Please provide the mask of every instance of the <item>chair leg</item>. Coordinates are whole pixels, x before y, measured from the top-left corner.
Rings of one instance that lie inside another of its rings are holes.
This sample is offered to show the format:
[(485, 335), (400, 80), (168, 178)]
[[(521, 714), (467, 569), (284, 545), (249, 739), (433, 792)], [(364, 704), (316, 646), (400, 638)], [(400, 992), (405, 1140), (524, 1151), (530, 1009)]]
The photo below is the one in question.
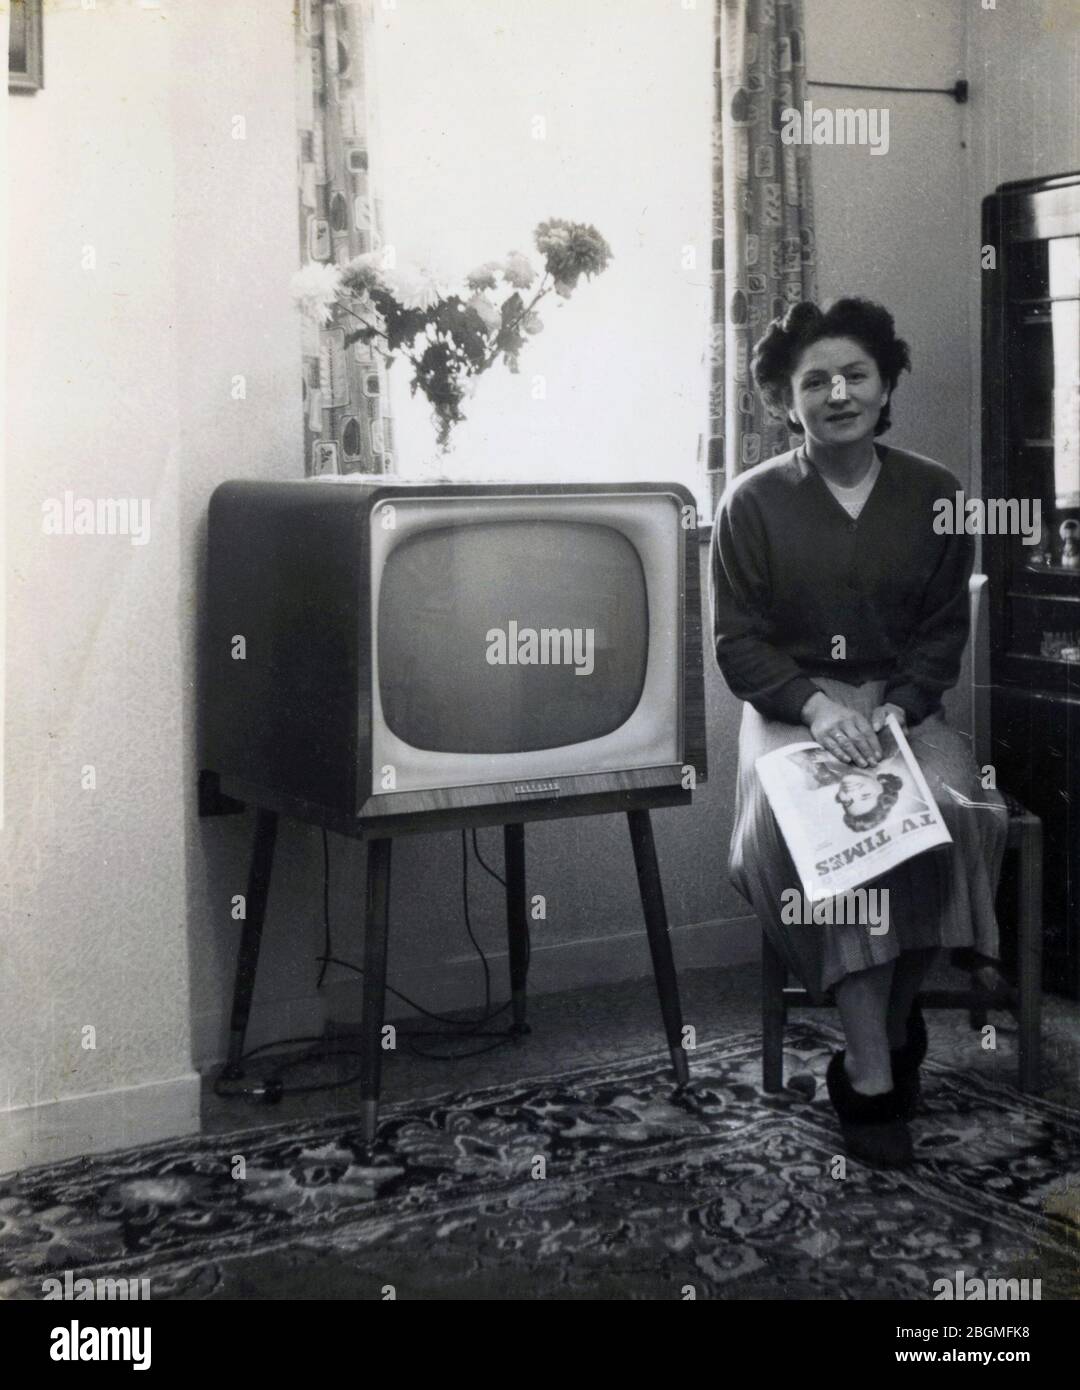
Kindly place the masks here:
[(785, 962), (767, 936), (762, 934), (762, 1028), (763, 1042), (762, 1065), (762, 1082), (764, 1091), (774, 1093), (783, 1090), (783, 1033), (786, 1014), (783, 995), (787, 974)]
[(1033, 817), (1025, 828), (1020, 854), (1019, 940), (1018, 945), (1019, 1005), (1018, 1023), (1019, 1087), (1024, 1092), (1039, 1091), (1041, 1084), (1042, 921), (1042, 823)]

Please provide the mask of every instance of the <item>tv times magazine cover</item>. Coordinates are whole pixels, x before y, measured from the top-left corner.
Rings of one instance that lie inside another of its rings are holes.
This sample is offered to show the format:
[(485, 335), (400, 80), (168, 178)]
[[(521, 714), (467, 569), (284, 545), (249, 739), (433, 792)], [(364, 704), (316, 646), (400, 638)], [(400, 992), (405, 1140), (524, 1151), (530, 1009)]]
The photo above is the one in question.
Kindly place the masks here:
[(879, 735), (885, 757), (868, 769), (842, 763), (814, 741), (789, 744), (757, 759), (756, 768), (799, 874), (805, 899), (815, 904), (868, 883), (911, 857), (947, 843), (952, 839), (894, 714)]

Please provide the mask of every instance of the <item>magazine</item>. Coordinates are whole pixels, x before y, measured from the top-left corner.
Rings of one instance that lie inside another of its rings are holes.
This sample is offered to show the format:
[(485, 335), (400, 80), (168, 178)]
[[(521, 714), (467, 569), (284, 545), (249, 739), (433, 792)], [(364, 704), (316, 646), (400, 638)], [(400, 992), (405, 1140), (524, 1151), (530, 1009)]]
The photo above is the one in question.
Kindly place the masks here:
[(757, 759), (756, 768), (797, 870), (805, 899), (811, 903), (830, 898), (868, 883), (913, 856), (953, 841), (896, 717), (891, 714), (878, 736), (885, 756), (879, 764), (866, 768), (842, 762), (814, 741), (789, 744)]

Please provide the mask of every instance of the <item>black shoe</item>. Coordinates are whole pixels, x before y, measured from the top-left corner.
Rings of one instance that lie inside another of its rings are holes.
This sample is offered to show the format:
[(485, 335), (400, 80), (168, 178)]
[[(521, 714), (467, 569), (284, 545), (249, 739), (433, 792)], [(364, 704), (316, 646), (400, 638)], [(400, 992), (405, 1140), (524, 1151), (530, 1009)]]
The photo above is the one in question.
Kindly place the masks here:
[(916, 1000), (912, 1006), (907, 1025), (907, 1040), (903, 1046), (891, 1051), (891, 1067), (894, 1080), (894, 1088), (899, 1098), (899, 1110), (902, 1118), (910, 1120), (915, 1114), (920, 1096), (919, 1068), (927, 1053), (928, 1040), (925, 1022), (921, 1008)]
[(827, 1091), (839, 1118), (848, 1154), (876, 1168), (902, 1168), (910, 1166), (914, 1158), (911, 1138), (900, 1108), (902, 1103), (895, 1087), (890, 1091), (879, 1095), (864, 1095), (854, 1089), (844, 1067), (845, 1051), (839, 1051), (831, 1057), (826, 1074)]

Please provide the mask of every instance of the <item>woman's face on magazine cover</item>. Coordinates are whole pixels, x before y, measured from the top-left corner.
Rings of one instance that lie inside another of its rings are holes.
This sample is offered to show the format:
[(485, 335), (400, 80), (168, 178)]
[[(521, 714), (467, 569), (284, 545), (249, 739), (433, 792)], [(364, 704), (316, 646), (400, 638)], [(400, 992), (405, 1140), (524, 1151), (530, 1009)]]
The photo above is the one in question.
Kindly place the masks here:
[(850, 816), (861, 817), (875, 809), (882, 795), (882, 787), (875, 776), (851, 772), (847, 774), (841, 779), (835, 798), (843, 807), (846, 814)]
[(849, 337), (825, 337), (811, 344), (800, 354), (791, 377), (790, 392), (791, 409), (802, 425), (809, 440), (825, 446), (853, 443), (872, 435), (888, 393), (874, 358), (867, 348)]

